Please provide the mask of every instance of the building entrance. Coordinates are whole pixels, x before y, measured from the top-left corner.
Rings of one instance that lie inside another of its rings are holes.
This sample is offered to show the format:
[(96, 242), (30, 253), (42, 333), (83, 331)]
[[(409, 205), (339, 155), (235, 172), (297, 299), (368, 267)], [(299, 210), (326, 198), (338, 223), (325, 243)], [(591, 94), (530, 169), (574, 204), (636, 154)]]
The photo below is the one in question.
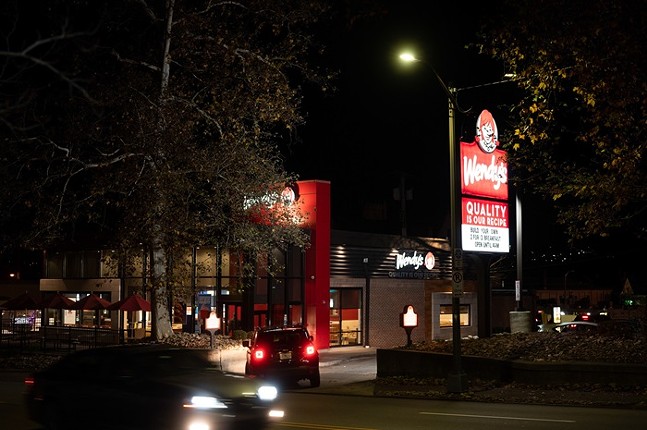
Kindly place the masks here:
[(363, 331), (361, 315), (362, 313), (362, 288), (351, 288), (347, 289), (330, 289), (330, 346), (344, 346), (361, 345), (363, 342)]

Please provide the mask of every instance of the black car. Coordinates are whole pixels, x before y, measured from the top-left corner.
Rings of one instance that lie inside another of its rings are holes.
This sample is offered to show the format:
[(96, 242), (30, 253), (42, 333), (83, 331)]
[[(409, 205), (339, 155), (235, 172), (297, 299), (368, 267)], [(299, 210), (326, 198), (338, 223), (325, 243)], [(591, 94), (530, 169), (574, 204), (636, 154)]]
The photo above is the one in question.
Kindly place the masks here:
[(210, 350), (182, 348), (158, 344), (117, 346), (84, 350), (69, 354), (50, 367), (32, 374), (25, 379), (26, 389), (25, 397), (28, 416), (49, 430), (80, 427), (115, 429), (148, 429), (209, 430), (266, 428), (274, 416), (282, 416), (282, 411), (275, 409), (278, 391), (276, 386), (262, 380), (224, 373), (210, 361)]
[(598, 324), (593, 322), (585, 321), (571, 321), (569, 322), (564, 322), (556, 324), (549, 324), (541, 325), (539, 329), (540, 332), (571, 333), (576, 332), (584, 332), (593, 333), (598, 330)]
[(313, 343), (313, 339), (305, 328), (300, 327), (261, 328), (255, 331), (251, 340), (246, 340), (242, 343), (248, 348), (245, 375), (259, 376), (279, 382), (296, 385), (302, 380), (308, 379), (311, 387), (316, 387), (320, 386), (319, 354)]
[(561, 333), (585, 332), (592, 333), (597, 332), (598, 328), (598, 324), (593, 322), (585, 321), (573, 321), (569, 322), (564, 322), (551, 327), (550, 331)]

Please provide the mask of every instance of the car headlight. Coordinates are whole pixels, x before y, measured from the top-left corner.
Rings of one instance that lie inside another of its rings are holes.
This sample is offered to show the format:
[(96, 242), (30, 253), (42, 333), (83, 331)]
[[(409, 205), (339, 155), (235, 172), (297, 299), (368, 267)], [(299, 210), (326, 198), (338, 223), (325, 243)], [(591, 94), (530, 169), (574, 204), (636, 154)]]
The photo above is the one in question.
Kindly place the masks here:
[(184, 404), (184, 407), (188, 408), (207, 409), (223, 409), (228, 407), (225, 404), (216, 398), (211, 396), (192, 396), (190, 401)]
[(274, 386), (269, 385), (265, 385), (260, 387), (259, 387), (258, 391), (257, 391), (259, 399), (266, 401), (271, 401), (276, 399), (278, 395), (278, 391), (276, 387)]

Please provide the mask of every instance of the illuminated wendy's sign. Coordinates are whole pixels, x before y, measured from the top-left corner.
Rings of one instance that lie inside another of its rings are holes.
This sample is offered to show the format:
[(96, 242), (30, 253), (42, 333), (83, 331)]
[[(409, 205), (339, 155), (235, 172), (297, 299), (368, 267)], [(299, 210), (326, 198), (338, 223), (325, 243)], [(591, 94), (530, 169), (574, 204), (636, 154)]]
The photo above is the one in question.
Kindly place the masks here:
[(464, 142), (460, 143), (461, 177), (461, 190), (463, 194), (506, 200), (508, 199), (508, 186), (507, 163), (505, 159), (505, 152), (499, 149), (498, 130), (494, 119), (489, 111), (485, 110), (478, 116), (475, 141), (470, 143)]
[(301, 224), (303, 215), (299, 211), (298, 203), (299, 199), (298, 184), (285, 186), (283, 189), (270, 191), (262, 195), (251, 198), (247, 197), (243, 199), (243, 209), (248, 212), (251, 219), (255, 222), (265, 224), (272, 223), (272, 214), (277, 214), (283, 212), (294, 224)]
[(432, 279), (432, 271), (436, 264), (436, 258), (431, 251), (403, 250), (396, 253), (395, 270), (389, 272), (389, 276), (395, 278), (424, 279)]
[(426, 268), (428, 270), (433, 269), (435, 262), (435, 258), (432, 252), (420, 252), (413, 250), (415, 251), (406, 251), (398, 252), (396, 259), (396, 270), (406, 269), (407, 270), (417, 270), (422, 267)]
[(483, 110), (477, 119), (476, 130), (476, 136), (474, 142), (460, 142), (461, 186), (462, 197), (461, 202), (462, 214), (461, 231), (462, 247), (464, 251), (498, 252), (509, 252), (508, 181), (508, 172), (505, 152), (499, 148), (498, 131), (495, 120), (489, 111)]
[(461, 190), (463, 194), (468, 194), (477, 196), (501, 199), (507, 199), (508, 189), (507, 164), (504, 159), (504, 152), (497, 149), (492, 153), (486, 154), (482, 152), (476, 143), (469, 143), (461, 142)]
[(244, 208), (247, 209), (257, 206), (271, 207), (280, 204), (287, 206), (294, 204), (298, 197), (294, 187), (292, 186), (286, 186), (280, 193), (275, 191), (273, 192), (269, 192), (259, 197), (253, 198), (245, 198), (243, 202)]
[(463, 250), (487, 252), (509, 252), (509, 225), (508, 204), (504, 202), (490, 201), (465, 197), (462, 197), (462, 227), (461, 234)]

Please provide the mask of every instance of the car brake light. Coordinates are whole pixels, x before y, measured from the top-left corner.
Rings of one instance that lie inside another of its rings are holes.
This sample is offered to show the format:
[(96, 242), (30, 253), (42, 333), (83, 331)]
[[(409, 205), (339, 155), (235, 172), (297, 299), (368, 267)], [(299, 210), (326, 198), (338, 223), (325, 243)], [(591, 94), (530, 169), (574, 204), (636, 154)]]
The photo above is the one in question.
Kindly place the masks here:
[(25, 376), (24, 383), (26, 385), (34, 385), (35, 383), (34, 377), (32, 376), (27, 376), (26, 378)]
[(264, 350), (260, 349), (255, 349), (253, 353), (254, 359), (257, 360), (261, 360), (264, 358), (265, 354)]
[(310, 344), (306, 346), (305, 351), (305, 355), (307, 356), (311, 356), (315, 354), (316, 352), (316, 351), (315, 347), (311, 344)]

